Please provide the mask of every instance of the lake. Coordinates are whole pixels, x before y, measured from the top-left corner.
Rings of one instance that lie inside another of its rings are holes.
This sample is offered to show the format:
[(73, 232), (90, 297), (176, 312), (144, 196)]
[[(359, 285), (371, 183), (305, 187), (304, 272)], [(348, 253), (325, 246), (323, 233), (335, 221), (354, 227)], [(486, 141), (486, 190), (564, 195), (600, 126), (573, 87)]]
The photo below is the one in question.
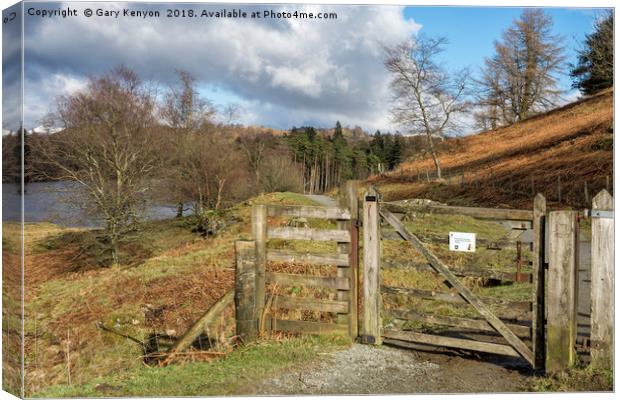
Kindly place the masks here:
[[(102, 221), (85, 213), (64, 200), (62, 194), (76, 184), (69, 182), (34, 182), (26, 185), (26, 192), (24, 198), (24, 222), (48, 222), (69, 227), (103, 227)], [(17, 185), (12, 183), (2, 183), (2, 221), (20, 221), (21, 217), (20, 213), (21, 209), (20, 198)], [(171, 205), (162, 204), (149, 206), (146, 211), (146, 219), (151, 220), (169, 219), (176, 216), (176, 205)]]

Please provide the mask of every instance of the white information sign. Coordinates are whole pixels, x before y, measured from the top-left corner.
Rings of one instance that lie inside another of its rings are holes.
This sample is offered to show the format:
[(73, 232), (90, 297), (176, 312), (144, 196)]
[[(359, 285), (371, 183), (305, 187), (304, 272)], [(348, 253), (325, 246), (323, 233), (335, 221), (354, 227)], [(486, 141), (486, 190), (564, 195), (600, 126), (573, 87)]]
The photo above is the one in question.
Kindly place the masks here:
[(475, 252), (476, 244), (476, 233), (453, 232), (449, 232), (449, 250), (452, 251), (471, 252)]

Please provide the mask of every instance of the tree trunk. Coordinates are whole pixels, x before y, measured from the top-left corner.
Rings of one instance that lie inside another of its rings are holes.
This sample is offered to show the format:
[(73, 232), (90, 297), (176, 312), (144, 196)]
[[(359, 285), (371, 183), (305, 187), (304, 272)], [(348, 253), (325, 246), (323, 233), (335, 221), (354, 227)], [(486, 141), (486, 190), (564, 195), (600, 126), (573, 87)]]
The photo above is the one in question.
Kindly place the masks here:
[(427, 139), (430, 152), (434, 162), (437, 176), (438, 179), (442, 178), (441, 177), (441, 169), (439, 160), (435, 150), (434, 144), (432, 140), (432, 136), (431, 135), (427, 133)]

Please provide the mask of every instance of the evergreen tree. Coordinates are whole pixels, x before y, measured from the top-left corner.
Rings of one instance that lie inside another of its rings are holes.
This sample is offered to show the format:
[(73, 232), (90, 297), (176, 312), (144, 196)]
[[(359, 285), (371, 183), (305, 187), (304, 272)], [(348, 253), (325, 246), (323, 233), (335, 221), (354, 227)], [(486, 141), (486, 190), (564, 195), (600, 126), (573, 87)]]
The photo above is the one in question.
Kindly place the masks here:
[(578, 62), (576, 66), (572, 66), (570, 74), (573, 79), (573, 87), (579, 89), (582, 93), (587, 95), (592, 94), (600, 90), (613, 86), (614, 62), (614, 16), (612, 11), (609, 11), (604, 18), (597, 21), (594, 32), (586, 36), (584, 47), (578, 51)]
[(394, 135), (394, 139), (393, 141), (387, 157), (387, 165), (389, 170), (395, 169), (403, 160), (404, 143), (401, 135)]

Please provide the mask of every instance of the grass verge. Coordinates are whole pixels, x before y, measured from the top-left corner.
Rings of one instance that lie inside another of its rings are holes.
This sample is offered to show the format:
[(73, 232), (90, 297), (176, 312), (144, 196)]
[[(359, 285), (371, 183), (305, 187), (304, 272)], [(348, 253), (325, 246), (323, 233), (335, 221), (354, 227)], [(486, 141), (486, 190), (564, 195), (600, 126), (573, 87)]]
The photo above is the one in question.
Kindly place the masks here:
[(570, 392), (613, 391), (613, 370), (603, 369), (597, 369), (590, 366), (578, 366), (567, 371), (546, 377), (534, 378), (532, 390), (540, 392)]
[(37, 393), (33, 397), (93, 397), (112, 396), (116, 397), (127, 396), (217, 396), (235, 394), (252, 394), (252, 383), (270, 376), (283, 370), (312, 360), (320, 353), (338, 350), (347, 347), (350, 343), (346, 338), (335, 336), (307, 336), (275, 341), (263, 341), (237, 349), (224, 358), (211, 362), (194, 362), (161, 368), (150, 368), (142, 367), (120, 374), (98, 379), (85, 385), (71, 386), (64, 385), (51, 387)]

